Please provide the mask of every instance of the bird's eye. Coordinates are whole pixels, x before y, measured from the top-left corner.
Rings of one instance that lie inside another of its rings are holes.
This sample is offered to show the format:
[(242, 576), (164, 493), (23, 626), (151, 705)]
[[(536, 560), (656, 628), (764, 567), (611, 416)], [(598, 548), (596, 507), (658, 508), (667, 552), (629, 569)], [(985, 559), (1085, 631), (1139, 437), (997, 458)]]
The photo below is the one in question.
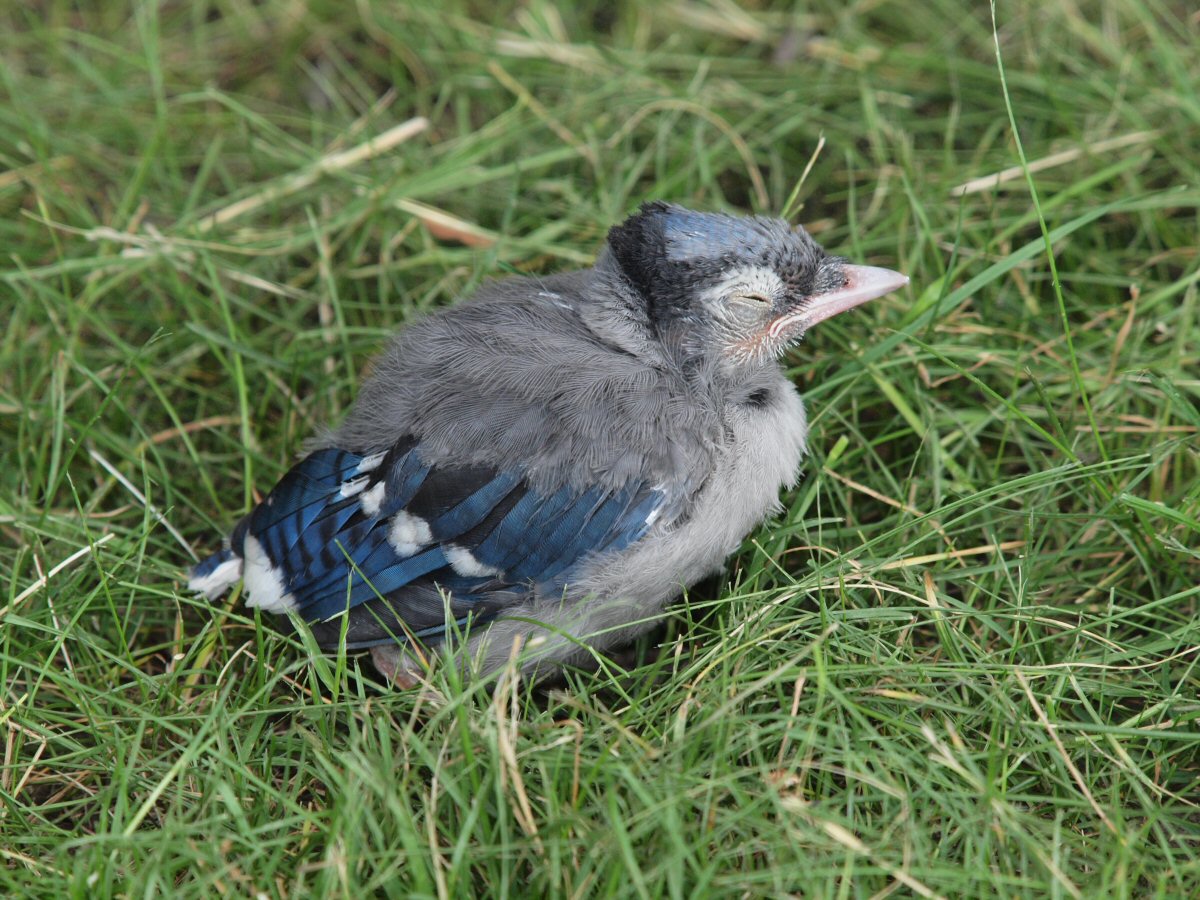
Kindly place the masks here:
[(740, 299), (759, 305), (770, 305), (770, 299), (762, 294), (756, 293), (745, 293), (737, 295)]

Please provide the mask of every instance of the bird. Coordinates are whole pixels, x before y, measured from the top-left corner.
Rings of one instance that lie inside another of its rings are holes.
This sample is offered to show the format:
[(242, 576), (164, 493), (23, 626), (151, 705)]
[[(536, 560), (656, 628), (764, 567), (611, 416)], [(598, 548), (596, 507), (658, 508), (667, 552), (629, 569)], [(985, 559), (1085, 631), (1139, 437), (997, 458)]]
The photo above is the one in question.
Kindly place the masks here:
[(716, 572), (758, 525), (781, 509), (779, 491), (796, 485), (809, 432), (803, 400), (780, 363), (813, 325), (906, 286), (906, 275), (828, 254), (804, 229), (778, 218), (698, 211), (655, 200), (610, 229), (592, 268), (540, 276), (515, 276), (486, 283), (471, 297), (408, 324), (387, 344), (343, 422), (315, 439), (309, 451), (235, 527), (219, 550), (190, 570), (189, 588), (215, 601), (242, 579), (247, 606), (286, 616), (286, 622), (309, 628), (322, 652), (369, 651), (376, 669), (396, 687), (415, 687), (443, 658), (480, 678), (512, 664), (535, 679), (625, 643), (652, 627), (689, 586)]

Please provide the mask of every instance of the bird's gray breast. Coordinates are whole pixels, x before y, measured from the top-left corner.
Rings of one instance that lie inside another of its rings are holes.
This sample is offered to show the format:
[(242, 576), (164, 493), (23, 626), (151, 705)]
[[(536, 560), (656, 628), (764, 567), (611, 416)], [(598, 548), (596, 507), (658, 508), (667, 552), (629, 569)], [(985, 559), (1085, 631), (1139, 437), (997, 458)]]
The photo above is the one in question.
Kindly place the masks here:
[(780, 375), (776, 381), (725, 409), (725, 437), (715, 455), (713, 469), (695, 496), (686, 517), (652, 530), (637, 546), (617, 559), (598, 560), (591, 570), (575, 580), (571, 592), (607, 596), (619, 594), (631, 600), (664, 605), (688, 586), (719, 569), (723, 561), (765, 517), (778, 510), (780, 488), (794, 486), (805, 449), (807, 426), (803, 402), (792, 384)]

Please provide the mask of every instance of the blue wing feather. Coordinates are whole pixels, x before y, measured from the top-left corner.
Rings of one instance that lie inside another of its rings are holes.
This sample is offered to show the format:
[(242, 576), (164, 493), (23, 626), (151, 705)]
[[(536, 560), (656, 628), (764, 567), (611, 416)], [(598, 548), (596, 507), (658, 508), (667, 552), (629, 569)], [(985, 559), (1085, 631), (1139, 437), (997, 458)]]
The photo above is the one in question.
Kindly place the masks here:
[[(601, 551), (612, 542), (605, 540), (618, 522), (629, 510), (637, 498), (621, 494), (615, 496), (611, 495), (595, 507), (573, 540), (569, 541), (557, 557), (545, 565), (543, 578), (547, 579), (555, 577), (568, 568), (584, 553)], [(644, 519), (640, 522), (629, 523), (633, 526), (631, 534), (644, 525)]]
[(386, 487), (384, 503), (378, 515), (389, 516), (405, 508), (419, 490), (430, 472), (414, 448), (398, 459), (395, 465), (389, 465), (386, 459), (381, 469), (385, 472)]
[(513, 576), (521, 580), (543, 581), (548, 563), (566, 550), (573, 544), (587, 516), (603, 494), (597, 489), (592, 489), (575, 497), (562, 514), (549, 521), (538, 541), (522, 545), (522, 549), (527, 551), (521, 559), (512, 566)]
[(532, 492), (528, 493), (501, 523), (493, 533), (476, 548), (475, 553), (480, 560), (503, 571), (511, 571), (515, 565), (527, 555), (530, 547), (535, 546), (545, 539), (547, 533), (552, 531), (558, 519), (570, 506), (576, 495), (568, 488), (563, 487), (546, 498)]
[(512, 473), (501, 472), (497, 474), (482, 488), (460, 503), (431, 522), (431, 531), (434, 537), (440, 540), (452, 540), (467, 532), (483, 521), (491, 510), (520, 484), (520, 478)]
[[(271, 493), (267, 501), (259, 505), (253, 513), (256, 529), (261, 530), (280, 525), (294, 525), (297, 533), (303, 532), (315, 516), (321, 513), (329, 499), (330, 488), (337, 490), (342, 482), (348, 479), (362, 461), (362, 456), (344, 451), (328, 448), (311, 454), (290, 470)], [(290, 517), (295, 517), (295, 523), (285, 522)]]
[[(452, 622), (492, 616), (523, 597), (537, 585), (568, 582), (571, 568), (594, 553), (618, 551), (644, 535), (653, 512), (661, 507), (664, 493), (637, 482), (617, 491), (598, 487), (582, 491), (564, 487), (544, 495), (532, 489), (518, 472), (475, 466), (429, 465), (410, 438), (382, 452), (366, 455), (329, 448), (316, 451), (293, 468), (234, 532), (232, 547), (241, 554), (245, 535), (257, 538), (297, 611), (309, 622), (321, 622), (349, 610), (356, 625), (354, 647), (392, 640), (397, 628), (426, 636), (440, 634)], [(404, 536), (392, 534), (401, 515)], [(441, 592), (450, 594), (448, 611)]]

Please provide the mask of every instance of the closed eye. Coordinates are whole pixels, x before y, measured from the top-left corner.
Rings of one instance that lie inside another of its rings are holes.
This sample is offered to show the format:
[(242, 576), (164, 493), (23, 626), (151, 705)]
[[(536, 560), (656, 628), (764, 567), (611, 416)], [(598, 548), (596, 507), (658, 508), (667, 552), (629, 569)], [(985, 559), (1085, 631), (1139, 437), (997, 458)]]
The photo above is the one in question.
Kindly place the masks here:
[(740, 299), (746, 300), (757, 304), (766, 305), (770, 304), (771, 301), (764, 295), (756, 293), (746, 293), (738, 295)]

